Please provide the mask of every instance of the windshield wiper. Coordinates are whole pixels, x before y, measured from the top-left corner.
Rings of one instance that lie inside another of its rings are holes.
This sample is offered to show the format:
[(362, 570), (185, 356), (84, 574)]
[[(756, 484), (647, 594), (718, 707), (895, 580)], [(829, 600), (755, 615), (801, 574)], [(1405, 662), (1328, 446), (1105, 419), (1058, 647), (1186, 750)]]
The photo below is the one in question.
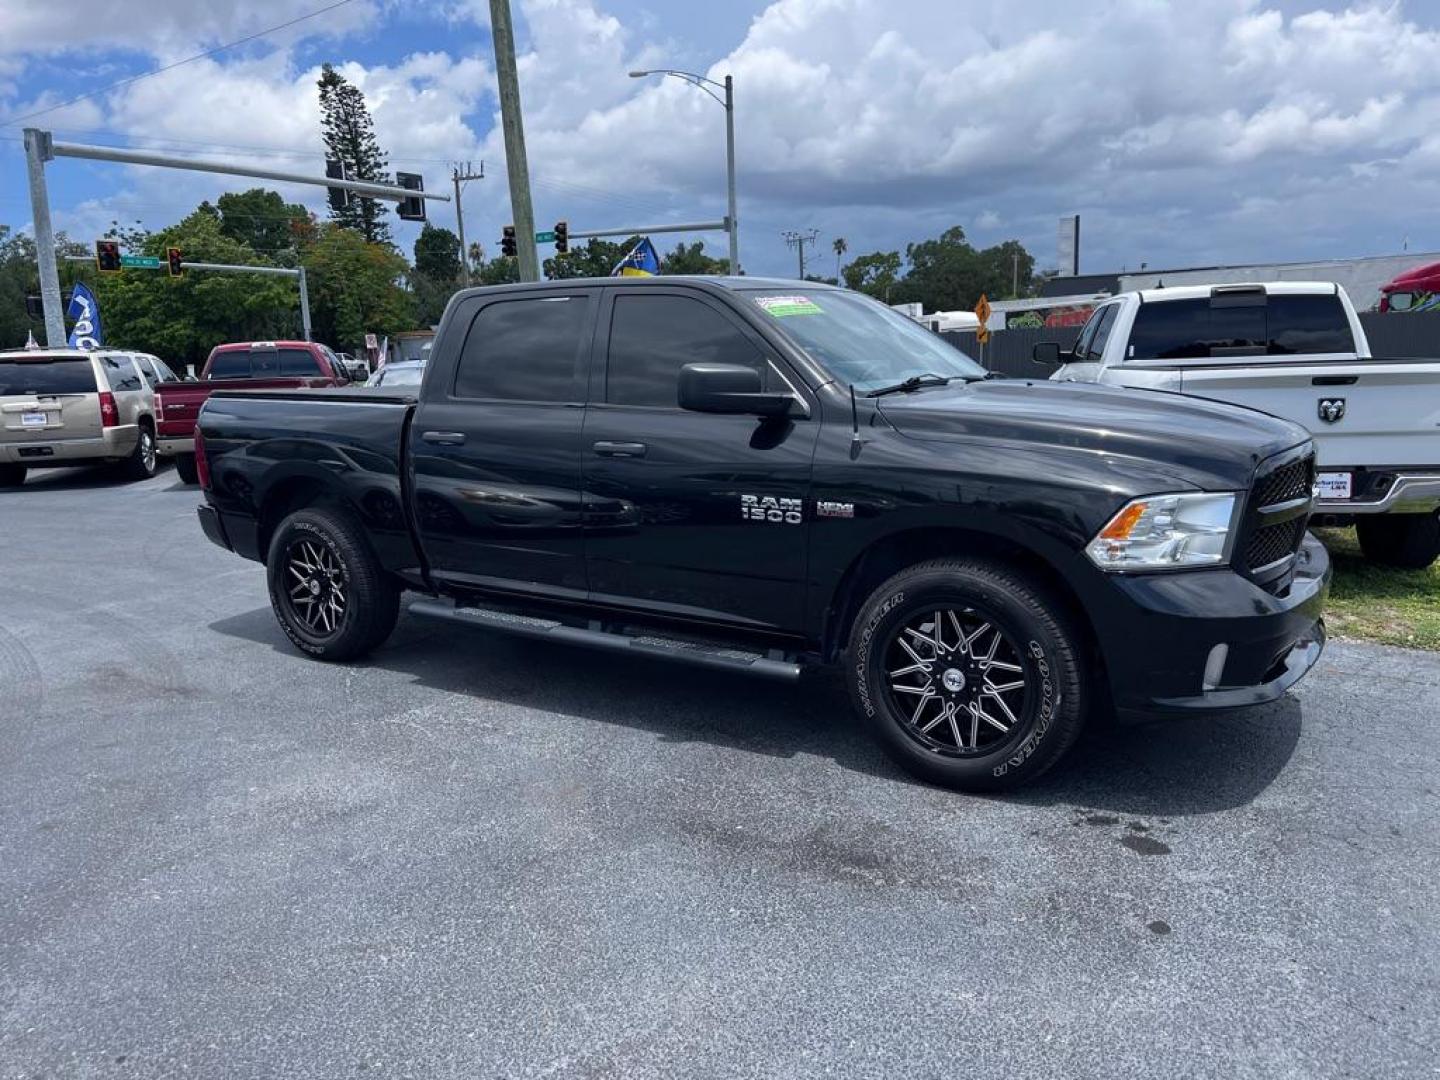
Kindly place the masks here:
[(910, 377), (896, 384), (869, 391), (866, 396), (873, 398), (897, 392), (911, 392), (923, 387), (947, 385), (951, 378), (930, 373), (926, 373)]

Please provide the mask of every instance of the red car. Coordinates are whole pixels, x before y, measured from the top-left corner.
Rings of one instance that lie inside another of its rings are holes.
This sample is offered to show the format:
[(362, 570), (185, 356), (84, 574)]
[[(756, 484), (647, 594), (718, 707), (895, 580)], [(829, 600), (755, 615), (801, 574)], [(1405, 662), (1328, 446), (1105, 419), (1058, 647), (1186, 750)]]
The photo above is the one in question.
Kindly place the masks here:
[(302, 341), (268, 341), (220, 344), (212, 350), (198, 381), (163, 382), (155, 387), (155, 412), (158, 454), (175, 457), (177, 473), (185, 483), (194, 484), (197, 478), (194, 450), (194, 430), (199, 411), (213, 390), (227, 387), (253, 389), (345, 386), (350, 382), (344, 364), (329, 347), (319, 343)]

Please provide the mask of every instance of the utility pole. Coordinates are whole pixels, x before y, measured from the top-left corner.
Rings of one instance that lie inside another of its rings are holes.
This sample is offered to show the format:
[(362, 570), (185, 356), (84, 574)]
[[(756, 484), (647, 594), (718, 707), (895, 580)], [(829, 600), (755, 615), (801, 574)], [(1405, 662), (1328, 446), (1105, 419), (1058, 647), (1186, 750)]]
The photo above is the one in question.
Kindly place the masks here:
[(1012, 282), (1012, 299), (1018, 299), (1018, 267), (1019, 253), (1012, 254), (1013, 263)]
[(471, 284), (471, 277), (468, 251), (466, 245), (463, 221), (462, 197), (462, 182), (484, 178), (484, 164), (482, 160), (478, 174), (472, 171), (471, 163), (466, 161), (463, 173), (458, 163), (452, 168), (452, 178), (454, 183), (458, 238), (461, 254), (463, 285), (468, 288)]
[(63, 348), (66, 344), (66, 338), (52, 224), (50, 215), (44, 163), (54, 157), (50, 132), (27, 128), (24, 132), (24, 137), (35, 240), (47, 344), (51, 348)]
[(816, 242), (818, 235), (818, 229), (811, 229), (805, 232), (793, 231), (787, 231), (781, 234), (789, 247), (797, 248), (798, 260), (799, 279), (803, 281), (805, 277), (805, 246), (808, 244), (813, 246)]
[(539, 281), (539, 263), (534, 236), (534, 221), (529, 182), (509, 0), (490, 0), (492, 30), (513, 222), (515, 228), (520, 281)]
[(729, 245), (729, 273), (734, 276), (742, 273), (739, 258), (736, 192), (733, 87), (733, 77), (727, 74), (724, 79), (727, 146), (727, 197), (728, 209), (726, 221)]

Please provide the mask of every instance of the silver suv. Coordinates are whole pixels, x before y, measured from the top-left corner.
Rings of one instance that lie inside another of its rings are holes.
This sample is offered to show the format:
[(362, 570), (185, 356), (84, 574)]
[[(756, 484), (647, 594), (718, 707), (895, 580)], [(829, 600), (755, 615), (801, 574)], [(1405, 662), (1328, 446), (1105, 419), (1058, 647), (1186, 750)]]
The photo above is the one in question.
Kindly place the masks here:
[(153, 476), (157, 467), (153, 397), (154, 383), (175, 378), (166, 365), (149, 354), (112, 350), (43, 349), (0, 352), (0, 487), (20, 486), (29, 468), (93, 464), (112, 464), (133, 480)]

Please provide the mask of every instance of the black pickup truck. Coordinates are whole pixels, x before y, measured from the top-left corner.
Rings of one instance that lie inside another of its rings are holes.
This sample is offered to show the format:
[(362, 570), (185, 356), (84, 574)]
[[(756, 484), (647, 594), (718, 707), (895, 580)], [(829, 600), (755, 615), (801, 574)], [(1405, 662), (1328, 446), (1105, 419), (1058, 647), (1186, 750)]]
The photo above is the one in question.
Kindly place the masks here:
[(1329, 559), (1305, 529), (1313, 505), (1314, 453), (1304, 429), (1249, 410), (1160, 392), (989, 378), (971, 359), (909, 319), (861, 295), (812, 283), (742, 277), (573, 280), (461, 291), (448, 305), (418, 394), (359, 389), (215, 392), (200, 415), (196, 448), (205, 496), (199, 520), (212, 541), (267, 566), (270, 598), (281, 627), (297, 647), (322, 660), (348, 660), (380, 645), (392, 630), (406, 589), (412, 615), (793, 680), (808, 666), (839, 665), (858, 714), (898, 762), (927, 779), (963, 789), (1000, 789), (1032, 779), (1061, 757), (1096, 708), (1141, 717), (1250, 705), (1279, 697), (1319, 659)]

